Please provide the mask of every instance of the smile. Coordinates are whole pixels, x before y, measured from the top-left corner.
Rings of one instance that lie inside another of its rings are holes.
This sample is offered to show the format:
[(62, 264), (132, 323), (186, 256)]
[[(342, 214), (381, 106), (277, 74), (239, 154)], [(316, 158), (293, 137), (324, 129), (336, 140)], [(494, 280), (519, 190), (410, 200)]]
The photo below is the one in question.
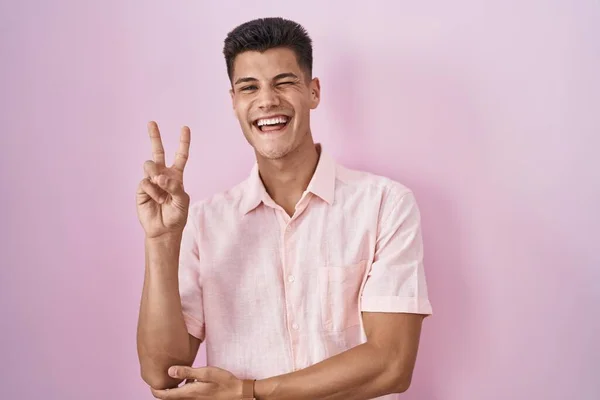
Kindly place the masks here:
[(277, 132), (283, 130), (288, 124), (291, 119), (290, 117), (282, 115), (257, 119), (253, 124), (262, 132)]

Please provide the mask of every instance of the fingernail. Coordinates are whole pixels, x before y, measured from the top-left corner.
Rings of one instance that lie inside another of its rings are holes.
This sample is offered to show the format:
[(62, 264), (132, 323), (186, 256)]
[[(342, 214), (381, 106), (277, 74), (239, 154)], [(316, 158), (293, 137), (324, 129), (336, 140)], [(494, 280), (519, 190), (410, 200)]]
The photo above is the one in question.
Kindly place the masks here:
[(164, 203), (165, 199), (166, 201), (166, 196), (163, 196), (159, 197), (159, 202), (160, 204)]
[(177, 373), (177, 369), (175, 367), (171, 367), (170, 369), (169, 367), (169, 375), (173, 377), (175, 377)]

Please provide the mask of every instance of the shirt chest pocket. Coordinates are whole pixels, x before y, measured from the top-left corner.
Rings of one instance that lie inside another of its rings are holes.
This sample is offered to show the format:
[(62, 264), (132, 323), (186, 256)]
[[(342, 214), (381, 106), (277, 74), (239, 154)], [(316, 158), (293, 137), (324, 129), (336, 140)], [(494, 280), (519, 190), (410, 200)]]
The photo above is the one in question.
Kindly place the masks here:
[(367, 262), (362, 261), (357, 263), (343, 266), (328, 266), (319, 269), (319, 291), (321, 311), (321, 319), (322, 327), (325, 331), (332, 332), (337, 332), (342, 331), (350, 327), (360, 324), (361, 313), (359, 307), (359, 295), (365, 273)]

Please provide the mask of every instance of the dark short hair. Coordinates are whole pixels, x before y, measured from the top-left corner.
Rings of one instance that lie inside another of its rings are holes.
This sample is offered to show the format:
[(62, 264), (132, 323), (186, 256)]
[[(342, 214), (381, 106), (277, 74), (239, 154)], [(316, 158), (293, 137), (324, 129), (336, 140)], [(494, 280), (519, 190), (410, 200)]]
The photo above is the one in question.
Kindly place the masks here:
[(233, 67), (236, 56), (245, 51), (256, 51), (263, 52), (269, 49), (280, 47), (290, 48), (295, 54), (298, 64), (304, 71), (309, 79), (312, 78), (312, 65), (313, 61), (312, 52), (312, 42), (306, 30), (299, 24), (293, 21), (278, 17), (272, 17), (270, 18), (260, 18), (246, 22), (238, 26), (229, 32), (224, 42), (223, 53), (225, 57), (227, 67), (227, 71), (230, 81), (233, 79)]

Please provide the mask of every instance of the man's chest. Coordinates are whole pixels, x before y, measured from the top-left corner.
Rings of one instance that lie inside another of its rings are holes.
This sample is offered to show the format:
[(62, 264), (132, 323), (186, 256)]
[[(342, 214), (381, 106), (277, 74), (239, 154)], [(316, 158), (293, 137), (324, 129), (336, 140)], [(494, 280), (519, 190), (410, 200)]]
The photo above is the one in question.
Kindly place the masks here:
[(359, 323), (358, 295), (374, 253), (376, 225), (368, 223), (369, 219), (348, 215), (311, 213), (286, 220), (274, 214), (275, 210), (263, 207), (250, 217), (233, 224), (224, 224), (218, 237), (206, 236), (200, 247), (202, 285), (206, 303), (218, 304), (220, 310), (242, 315), (250, 303), (254, 314), (260, 316), (264, 320), (291, 321), (290, 329), (306, 327), (311, 330), (324, 331), (339, 331)]
[(205, 277), (225, 274), (231, 278), (250, 279), (259, 278), (262, 273), (301, 271), (312, 273), (321, 268), (350, 266), (372, 259), (375, 250), (376, 226), (372, 218), (341, 213), (332, 213), (319, 209), (286, 219), (276, 214), (280, 211), (263, 206), (252, 214), (232, 223), (220, 225), (210, 224), (215, 227), (209, 231), (199, 245), (201, 257), (202, 273)]

